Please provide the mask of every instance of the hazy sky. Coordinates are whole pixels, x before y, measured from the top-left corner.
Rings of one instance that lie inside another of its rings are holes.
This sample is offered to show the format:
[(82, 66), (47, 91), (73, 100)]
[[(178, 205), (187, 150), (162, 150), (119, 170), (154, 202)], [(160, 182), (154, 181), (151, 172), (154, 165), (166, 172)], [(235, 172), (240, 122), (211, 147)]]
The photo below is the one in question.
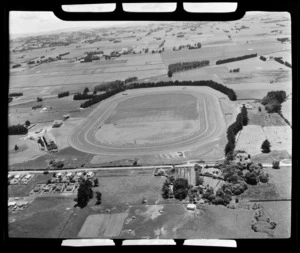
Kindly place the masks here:
[[(56, 30), (73, 28), (82, 27), (93, 27), (117, 25), (124, 24), (128, 23), (128, 21), (113, 21), (115, 22), (107, 21), (63, 21), (59, 19), (51, 12), (37, 12), (11, 11), (9, 17), (10, 33), (13, 34), (41, 33)], [(129, 6), (123, 6), (124, 10), (128, 10), (129, 7), (134, 11), (174, 11), (176, 4), (166, 5), (159, 3), (155, 3), (150, 5), (143, 3), (144, 4), (134, 5), (126, 4)], [(194, 10), (198, 7), (198, 11), (215, 12), (227, 12), (236, 9), (236, 5), (228, 3), (224, 6), (219, 3), (217, 5), (207, 4), (202, 4), (200, 8), (195, 3), (191, 3), (185, 6), (190, 10)], [(111, 9), (109, 5), (103, 6), (91, 5), (84, 11), (104, 11), (107, 6), (110, 11), (114, 10), (114, 5)], [(62, 8), (66, 11), (71, 11), (72, 7), (68, 6), (66, 8)], [(78, 11), (78, 8), (74, 10)]]

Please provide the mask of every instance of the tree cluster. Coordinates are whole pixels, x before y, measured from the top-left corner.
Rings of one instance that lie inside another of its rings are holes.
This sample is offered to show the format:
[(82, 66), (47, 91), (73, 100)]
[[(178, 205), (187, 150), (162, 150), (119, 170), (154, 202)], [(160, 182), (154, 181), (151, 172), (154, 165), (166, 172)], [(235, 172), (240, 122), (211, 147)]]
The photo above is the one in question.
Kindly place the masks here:
[(188, 180), (183, 178), (178, 178), (174, 181), (173, 188), (173, 193), (175, 198), (181, 200), (185, 199), (187, 197), (188, 189), (189, 189)]
[(233, 73), (241, 71), (239, 70), (241, 69), (237, 68), (235, 69), (230, 70), (230, 73), (234, 72)]
[(266, 61), (266, 57), (262, 56), (260, 56), (260, 58), (262, 61)]
[(125, 86), (123, 81), (116, 80), (110, 84), (97, 86), (96, 85), (95, 90), (107, 91), (103, 94), (93, 95), (93, 97), (81, 104), (81, 108), (85, 108), (97, 103), (118, 93), (127, 90), (141, 88), (163, 87), (168, 86), (207, 86), (219, 91), (227, 95), (229, 99), (235, 101), (237, 97), (233, 90), (221, 84), (215, 82), (211, 80), (191, 81), (175, 81), (159, 82), (153, 83), (155, 82), (139, 83), (131, 83)]
[(238, 132), (242, 130), (243, 126), (247, 125), (248, 123), (248, 116), (246, 108), (244, 104), (241, 110), (241, 113), (238, 114), (235, 122), (230, 125), (227, 130), (227, 136), (228, 142), (225, 147), (225, 155), (227, 155), (234, 151), (235, 145), (235, 137)]
[(253, 54), (251, 54), (238, 57), (229, 58), (221, 60), (216, 61), (216, 65), (227, 63), (237, 61), (243, 60), (255, 57), (257, 56), (257, 53)]
[(26, 128), (24, 125), (17, 124), (19, 125), (13, 125), (8, 127), (8, 134), (11, 135), (20, 135), (27, 134), (28, 132), (27, 126)]
[(283, 103), (286, 99), (286, 92), (284, 91), (272, 91), (267, 93), (267, 96), (264, 97), (261, 102), (265, 107), (266, 111), (269, 113), (273, 113), (275, 112), (280, 113), (281, 111), (281, 103)]
[(168, 66), (168, 70), (172, 72), (172, 73), (177, 72), (178, 72), (191, 69), (202, 67), (209, 65), (209, 61), (208, 60), (205, 60), (201, 61), (196, 61), (186, 62), (182, 62), (171, 64)]
[(64, 91), (66, 92), (62, 92), (58, 94), (58, 98), (65, 97), (65, 96), (69, 96), (69, 91)]
[(77, 198), (77, 205), (82, 208), (86, 206), (90, 199), (94, 198), (93, 197), (92, 182), (89, 180), (82, 180), (78, 189)]

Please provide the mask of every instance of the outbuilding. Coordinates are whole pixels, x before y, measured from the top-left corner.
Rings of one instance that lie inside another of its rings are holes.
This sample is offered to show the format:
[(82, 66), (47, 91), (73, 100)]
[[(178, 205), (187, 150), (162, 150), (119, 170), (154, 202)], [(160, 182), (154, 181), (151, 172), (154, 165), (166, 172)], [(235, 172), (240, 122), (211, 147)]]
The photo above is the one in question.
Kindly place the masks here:
[(188, 210), (190, 210), (194, 211), (196, 209), (196, 205), (194, 204), (188, 204), (187, 207)]

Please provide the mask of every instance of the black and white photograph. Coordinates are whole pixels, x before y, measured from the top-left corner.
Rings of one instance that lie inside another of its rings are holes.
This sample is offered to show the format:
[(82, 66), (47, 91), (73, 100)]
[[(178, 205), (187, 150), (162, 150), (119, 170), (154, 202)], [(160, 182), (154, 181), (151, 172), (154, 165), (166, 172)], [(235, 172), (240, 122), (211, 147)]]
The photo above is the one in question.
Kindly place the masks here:
[[(102, 239), (278, 239), (291, 237), (292, 167), (292, 43), (290, 12), (247, 11), (241, 19), (228, 21), (133, 20), (63, 21), (50, 11), (9, 11), (8, 156), (8, 234), (9, 238)], [(166, 7), (157, 3), (150, 8), (145, 3), (139, 5), (138, 11), (156, 10), (161, 11)], [(91, 7), (89, 11), (112, 11), (111, 4)], [(65, 6), (64, 11), (72, 11), (71, 6)]]

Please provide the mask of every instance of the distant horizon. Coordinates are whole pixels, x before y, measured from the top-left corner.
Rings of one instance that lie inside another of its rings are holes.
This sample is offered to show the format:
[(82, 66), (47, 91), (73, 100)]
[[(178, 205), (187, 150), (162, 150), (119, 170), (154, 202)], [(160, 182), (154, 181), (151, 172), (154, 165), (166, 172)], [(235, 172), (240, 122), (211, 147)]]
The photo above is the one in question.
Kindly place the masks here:
[[(37, 36), (46, 34), (51, 33), (69, 32), (78, 30), (91, 29), (115, 27), (126, 25), (131, 26), (137, 23), (140, 25), (148, 24), (149, 22), (160, 23), (167, 22), (171, 21), (156, 21), (152, 20), (146, 21), (64, 21), (59, 19), (51, 12), (33, 12), (15, 11), (11, 11), (9, 19), (9, 32), (11, 39), (15, 39), (28, 36)], [(250, 16), (262, 14), (263, 12), (252, 11), (254, 12), (246, 12), (245, 16), (242, 19)], [(268, 12), (265, 14), (273, 14)], [(57, 27), (56, 29), (52, 27)]]

